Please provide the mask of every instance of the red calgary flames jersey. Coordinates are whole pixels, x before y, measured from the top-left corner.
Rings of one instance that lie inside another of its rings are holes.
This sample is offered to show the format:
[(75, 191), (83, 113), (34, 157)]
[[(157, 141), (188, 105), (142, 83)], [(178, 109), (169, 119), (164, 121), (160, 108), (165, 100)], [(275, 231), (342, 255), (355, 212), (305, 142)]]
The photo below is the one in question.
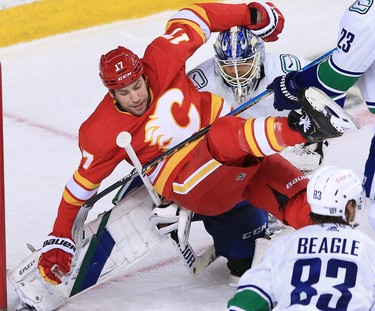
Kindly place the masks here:
[[(249, 9), (245, 4), (213, 4), (197, 4), (176, 13), (168, 23), (165, 34), (157, 38), (147, 47), (142, 61), (151, 91), (151, 103), (147, 111), (141, 116), (135, 116), (119, 110), (109, 92), (103, 99), (95, 111), (82, 125), (79, 132), (79, 145), (83, 155), (78, 168), (65, 187), (54, 228), (55, 232), (69, 233), (79, 208), (79, 207), (96, 193), (101, 181), (109, 175), (121, 161), (126, 160), (130, 162), (125, 151), (116, 145), (116, 136), (123, 131), (128, 131), (132, 136), (132, 145), (143, 165), (210, 124), (216, 119), (230, 112), (230, 106), (224, 104), (222, 99), (210, 93), (199, 93), (186, 75), (185, 63), (188, 58), (204, 43), (208, 40), (212, 31), (221, 31), (237, 25), (249, 25), (250, 18)], [(187, 159), (189, 148), (179, 159), (180, 163)], [(157, 171), (162, 171), (165, 163), (158, 165)], [(168, 169), (173, 173), (173, 165), (168, 165)]]

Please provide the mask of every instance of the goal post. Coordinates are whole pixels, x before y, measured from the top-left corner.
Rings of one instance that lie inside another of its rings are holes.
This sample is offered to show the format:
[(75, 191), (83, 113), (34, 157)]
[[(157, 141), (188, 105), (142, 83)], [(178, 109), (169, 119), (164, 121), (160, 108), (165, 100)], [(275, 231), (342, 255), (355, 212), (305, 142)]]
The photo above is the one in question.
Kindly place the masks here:
[(4, 193), (5, 189), (4, 184), (4, 153), (3, 130), (3, 104), (2, 81), (2, 68), (0, 62), (0, 311), (4, 311), (7, 310), (7, 288), (6, 265), (6, 239), (5, 216), (5, 197)]

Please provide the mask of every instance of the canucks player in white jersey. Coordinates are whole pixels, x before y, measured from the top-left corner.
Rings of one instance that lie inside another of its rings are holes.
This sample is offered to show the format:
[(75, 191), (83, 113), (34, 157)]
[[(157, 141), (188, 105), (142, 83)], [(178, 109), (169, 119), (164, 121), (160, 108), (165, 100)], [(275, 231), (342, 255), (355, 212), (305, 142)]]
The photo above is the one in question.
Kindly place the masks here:
[(362, 181), (352, 170), (330, 166), (326, 166), (317, 170), (310, 180), (307, 189), (307, 198), (312, 210), (310, 216), (314, 224), (300, 229), (275, 241), (266, 252), (260, 264), (249, 270), (241, 277), (235, 295), (228, 303), (228, 310), (234, 311), (255, 310), (271, 310), (277, 306), (279, 310), (375, 310), (375, 243), (371, 238), (355, 228), (357, 213), (362, 208), (365, 201), (365, 196)]
[[(331, 57), (327, 60), (302, 72), (292, 73), (276, 78), (270, 86), (275, 93), (274, 107), (279, 110), (297, 108), (299, 105), (293, 98), (303, 87), (312, 86), (318, 87), (342, 105), (345, 97), (345, 92), (357, 82), (358, 86), (370, 112), (375, 113), (375, 7), (374, 0), (362, 0), (360, 1), (355, 1), (344, 13), (341, 19), (337, 42), (337, 49), (332, 53)], [(375, 181), (374, 177), (375, 167), (375, 134), (372, 140), (368, 157), (364, 170), (366, 195), (370, 198), (372, 204), (369, 210), (369, 220), (375, 231)]]
[[(309, 63), (309, 61), (291, 54), (266, 53), (264, 41), (255, 35), (245, 27), (234, 27), (226, 31), (220, 32), (214, 44), (215, 56), (202, 63), (189, 72), (188, 75), (198, 90), (211, 92), (225, 99), (232, 107), (236, 108), (263, 92), (276, 77), (293, 71), (297, 71)], [(282, 155), (287, 158), (290, 162), (302, 171), (309, 172), (317, 168), (321, 162), (322, 148), (320, 144), (318, 153), (314, 151), (318, 146), (315, 144), (305, 149), (302, 145), (292, 146), (283, 150)], [(271, 94), (240, 114), (240, 117), (249, 118), (280, 115), (287, 116), (289, 111), (278, 111), (273, 106), (273, 95)]]

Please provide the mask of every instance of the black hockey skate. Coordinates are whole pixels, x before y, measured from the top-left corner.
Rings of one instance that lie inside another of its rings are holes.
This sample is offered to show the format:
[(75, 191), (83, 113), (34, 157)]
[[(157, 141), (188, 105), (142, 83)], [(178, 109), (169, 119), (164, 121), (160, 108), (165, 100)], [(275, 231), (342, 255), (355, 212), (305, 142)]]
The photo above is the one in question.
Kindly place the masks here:
[(340, 137), (346, 129), (359, 129), (360, 127), (356, 120), (355, 120), (328, 96), (320, 90), (314, 87), (310, 87), (304, 89), (298, 96), (298, 100), (302, 107), (301, 111), (290, 111), (288, 118), (288, 124), (290, 128), (299, 132), (310, 142), (320, 142), (328, 138)]

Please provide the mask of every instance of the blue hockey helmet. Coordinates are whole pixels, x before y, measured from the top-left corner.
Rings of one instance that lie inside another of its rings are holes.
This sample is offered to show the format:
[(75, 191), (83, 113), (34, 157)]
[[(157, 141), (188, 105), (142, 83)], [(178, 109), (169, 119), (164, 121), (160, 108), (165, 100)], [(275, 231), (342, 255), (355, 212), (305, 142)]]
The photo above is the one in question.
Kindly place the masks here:
[(261, 74), (261, 69), (265, 56), (265, 49), (263, 40), (253, 34), (250, 30), (245, 27), (233, 27), (230, 29), (219, 33), (214, 45), (216, 69), (225, 81), (232, 89), (237, 101), (242, 103), (251, 98), (251, 94), (256, 86)]

